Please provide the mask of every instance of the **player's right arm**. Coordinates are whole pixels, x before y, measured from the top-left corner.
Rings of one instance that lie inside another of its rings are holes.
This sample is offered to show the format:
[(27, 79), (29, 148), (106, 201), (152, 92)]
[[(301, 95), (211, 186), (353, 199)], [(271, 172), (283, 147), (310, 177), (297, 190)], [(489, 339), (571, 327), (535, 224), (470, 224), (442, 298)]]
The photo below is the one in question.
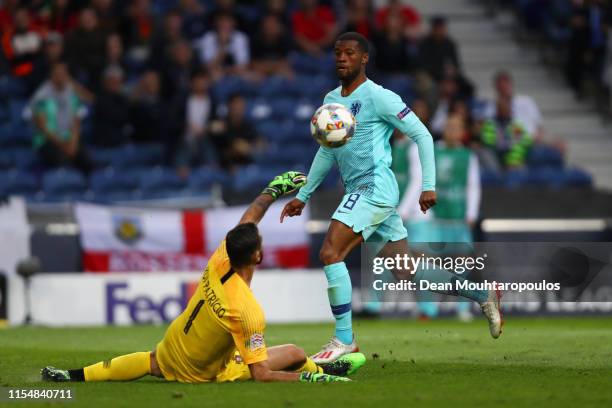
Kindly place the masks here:
[(308, 183), (300, 189), (295, 199), (286, 204), (282, 212), (280, 220), (282, 224), (285, 215), (291, 217), (301, 215), (303, 209), (307, 201), (325, 178), (329, 172), (335, 161), (331, 148), (321, 146), (318, 151), (312, 163), (307, 177)]
[(275, 371), (270, 370), (267, 360), (261, 362), (249, 365), (251, 376), (255, 381), (262, 382), (332, 382), (342, 382), (351, 381), (347, 378), (321, 373), (297, 372)]
[(302, 187), (306, 184), (306, 177), (303, 173), (295, 171), (289, 171), (275, 177), (255, 200), (251, 204), (245, 212), (240, 220), (239, 224), (248, 223), (253, 223), (257, 224), (263, 217), (272, 203), (281, 196), (289, 194)]

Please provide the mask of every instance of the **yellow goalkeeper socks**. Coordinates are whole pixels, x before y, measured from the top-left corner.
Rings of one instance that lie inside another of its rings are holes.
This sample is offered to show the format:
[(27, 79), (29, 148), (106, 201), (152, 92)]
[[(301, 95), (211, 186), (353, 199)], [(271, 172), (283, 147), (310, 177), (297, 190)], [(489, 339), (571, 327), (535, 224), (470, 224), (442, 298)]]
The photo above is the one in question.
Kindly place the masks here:
[(315, 362), (308, 357), (304, 365), (297, 370), (295, 371), (300, 372), (301, 372), (305, 371), (311, 373), (323, 373), (323, 369), (316, 364), (314, 363)]
[(124, 381), (137, 379), (145, 375), (150, 374), (150, 352), (137, 352), (130, 354), (124, 355), (88, 366), (84, 368), (84, 377), (85, 381)]

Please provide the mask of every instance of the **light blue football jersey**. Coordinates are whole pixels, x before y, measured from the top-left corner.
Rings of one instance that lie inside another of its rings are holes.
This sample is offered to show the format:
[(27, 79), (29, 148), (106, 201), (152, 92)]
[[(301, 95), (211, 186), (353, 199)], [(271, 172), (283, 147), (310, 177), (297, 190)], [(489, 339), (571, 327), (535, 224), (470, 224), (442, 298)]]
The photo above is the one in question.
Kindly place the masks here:
[(399, 204), (399, 194), (397, 182), (391, 169), (392, 153), (390, 142), (391, 135), (396, 128), (417, 143), (423, 172), (423, 191), (435, 191), (435, 165), (433, 140), (428, 130), (402, 100), (398, 95), (368, 79), (347, 97), (341, 96), (341, 86), (328, 93), (324, 99), (324, 103), (339, 103), (350, 109), (356, 119), (356, 129), (353, 137), (346, 145), (336, 148), (320, 147), (310, 168), (307, 184), (299, 191), (297, 198), (305, 203), (325, 177), (334, 163), (338, 166), (346, 194), (351, 193), (358, 193), (381, 205), (395, 207)]

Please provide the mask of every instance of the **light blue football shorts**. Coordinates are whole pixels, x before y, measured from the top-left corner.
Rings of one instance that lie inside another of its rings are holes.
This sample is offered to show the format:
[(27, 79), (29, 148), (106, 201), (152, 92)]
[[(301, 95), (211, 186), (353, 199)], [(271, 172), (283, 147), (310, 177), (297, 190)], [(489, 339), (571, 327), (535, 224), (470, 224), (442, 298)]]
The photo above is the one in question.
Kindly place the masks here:
[(407, 237), (407, 232), (399, 215), (396, 208), (375, 203), (368, 198), (358, 193), (351, 193), (344, 196), (340, 204), (332, 216), (332, 219), (339, 221), (352, 228), (355, 233), (361, 234), (366, 242), (376, 231), (377, 239), (382, 239), (382, 242), (394, 241), (398, 241)]

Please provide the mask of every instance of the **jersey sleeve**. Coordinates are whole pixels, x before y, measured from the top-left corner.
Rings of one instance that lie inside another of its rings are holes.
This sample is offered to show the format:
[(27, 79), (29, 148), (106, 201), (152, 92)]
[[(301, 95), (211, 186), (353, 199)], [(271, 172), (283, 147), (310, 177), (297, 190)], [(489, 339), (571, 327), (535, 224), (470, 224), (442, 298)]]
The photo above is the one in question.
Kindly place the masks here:
[(264, 338), (265, 322), (263, 317), (263, 313), (259, 307), (252, 307), (249, 303), (242, 308), (237, 316), (230, 320), (231, 333), (235, 344), (245, 364), (252, 364), (267, 360), (267, 351)]
[(417, 144), (422, 172), (422, 191), (435, 191), (435, 163), (433, 139), (430, 133), (419, 119), (402, 100), (398, 95), (388, 90), (384, 89), (377, 93), (374, 99), (376, 110), (381, 119), (408, 136)]
[(305, 203), (325, 178), (335, 161), (333, 154), (329, 148), (321, 146), (318, 151), (311, 165), (307, 178), (307, 183), (299, 191), (296, 198)]

